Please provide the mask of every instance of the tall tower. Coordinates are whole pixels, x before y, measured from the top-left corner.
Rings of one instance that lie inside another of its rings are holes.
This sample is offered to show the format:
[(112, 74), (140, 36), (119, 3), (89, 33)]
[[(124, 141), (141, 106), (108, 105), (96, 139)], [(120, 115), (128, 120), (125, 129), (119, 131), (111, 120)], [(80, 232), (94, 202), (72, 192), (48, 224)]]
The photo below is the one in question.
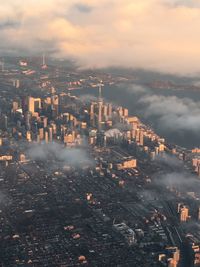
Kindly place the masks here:
[(101, 100), (102, 100), (102, 85), (103, 87), (102, 81), (98, 84), (99, 88), (98, 94), (99, 93), (98, 99)]
[(42, 58), (42, 69), (47, 69), (47, 66), (45, 57), (45, 53), (43, 53)]
[(189, 211), (188, 206), (187, 208), (184, 204), (180, 209), (180, 221), (182, 222), (186, 222), (188, 220), (189, 216)]
[(42, 65), (46, 65), (45, 60), (45, 54), (43, 52), (42, 61)]

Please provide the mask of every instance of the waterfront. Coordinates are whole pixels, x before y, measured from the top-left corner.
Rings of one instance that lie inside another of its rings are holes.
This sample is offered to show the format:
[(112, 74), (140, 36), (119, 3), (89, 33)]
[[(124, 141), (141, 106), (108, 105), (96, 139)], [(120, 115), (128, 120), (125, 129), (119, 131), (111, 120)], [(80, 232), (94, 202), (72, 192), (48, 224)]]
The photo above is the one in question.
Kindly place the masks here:
[[(154, 116), (150, 117), (145, 117), (145, 106), (137, 102), (142, 97), (140, 91), (132, 91), (127, 88), (131, 87), (127, 85), (119, 86), (114, 85), (103, 88), (103, 96), (106, 100), (111, 102), (117, 105), (121, 105), (128, 108), (131, 114), (138, 116), (145, 123), (153, 127), (156, 132), (160, 135), (166, 138), (168, 142), (176, 144), (190, 149), (196, 147), (200, 146), (200, 138), (197, 131), (193, 131), (193, 129), (189, 129), (177, 130), (176, 128), (172, 129), (168, 129), (164, 128), (162, 122), (159, 117)], [(191, 99), (191, 101), (198, 102), (200, 99), (200, 91), (172, 90), (161, 90), (155, 89), (145, 88), (149, 93), (151, 95), (170, 97), (175, 97), (182, 100), (183, 98)], [(77, 90), (73, 91), (73, 94), (80, 95), (78, 94), (86, 95), (90, 95), (97, 96), (99, 91), (95, 88), (83, 88), (85, 89)], [(163, 109), (167, 108), (164, 105)], [(137, 86), (136, 84), (132, 87)], [(185, 123), (188, 124), (187, 120)]]

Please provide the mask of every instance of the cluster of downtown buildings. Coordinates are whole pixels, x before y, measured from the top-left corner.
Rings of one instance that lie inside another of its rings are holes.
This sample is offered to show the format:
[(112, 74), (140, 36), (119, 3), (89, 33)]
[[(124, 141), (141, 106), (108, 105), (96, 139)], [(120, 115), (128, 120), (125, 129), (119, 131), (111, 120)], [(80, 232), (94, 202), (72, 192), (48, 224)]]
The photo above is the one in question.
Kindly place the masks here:
[[(198, 157), (198, 151), (187, 151), (179, 147), (169, 144), (135, 116), (130, 115), (128, 109), (103, 100), (101, 90), (105, 81), (97, 77), (95, 86), (91, 86), (91, 90), (99, 89), (98, 97), (78, 96), (50, 84), (58, 78), (58, 85), (67, 75), (67, 70), (63, 69), (60, 75), (56, 71), (56, 67), (48, 69), (45, 63), (38, 69), (20, 69), (28, 67), (26, 61), (20, 61), (18, 66), (20, 75), (14, 71), (9, 73), (4, 70), (1, 74), (2, 88), (5, 82), (7, 90), (2, 89), (1, 98), (2, 108), (0, 116), (0, 162), (1, 172), (0, 181), (2, 198), (1, 203), (0, 223), (1, 229), (0, 235), (1, 245), (0, 261), (2, 266), (45, 266), (49, 267), (85, 266), (166, 266), (170, 267), (187, 266), (200, 266), (200, 231), (196, 225), (194, 233), (189, 233), (191, 223), (196, 223), (200, 220), (199, 210), (200, 204), (196, 192), (181, 191), (173, 186), (162, 186), (153, 180), (156, 172), (161, 175), (174, 171), (174, 164), (167, 166), (165, 155), (181, 162), (185, 170), (198, 172), (198, 162), (193, 159)], [(28, 76), (29, 87), (21, 88), (19, 77), (24, 79)], [(80, 85), (84, 79), (76, 80), (68, 78), (67, 85)], [(33, 93), (31, 89), (33, 81), (40, 85)], [(191, 168), (192, 159), (196, 170)], [(11, 86), (4, 81), (12, 81)], [(73, 77), (81, 74), (71, 73)], [(2, 105), (7, 102), (8, 106)]]

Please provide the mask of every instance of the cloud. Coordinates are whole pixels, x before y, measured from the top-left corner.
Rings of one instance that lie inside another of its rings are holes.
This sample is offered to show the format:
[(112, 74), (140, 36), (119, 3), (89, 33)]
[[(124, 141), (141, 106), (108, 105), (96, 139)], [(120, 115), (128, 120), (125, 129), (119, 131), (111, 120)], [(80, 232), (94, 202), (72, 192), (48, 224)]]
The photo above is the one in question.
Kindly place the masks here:
[(20, 26), (20, 25), (19, 21), (9, 20), (5, 20), (7, 21), (1, 21), (0, 24), (0, 30), (5, 29), (12, 28), (16, 28)]
[[(180, 171), (175, 171), (164, 173), (155, 173), (155, 174), (152, 178), (152, 185), (151, 190), (142, 188), (139, 192), (140, 196), (142, 195), (142, 197), (145, 201), (158, 199), (156, 200), (167, 200), (171, 199), (175, 201), (174, 195), (170, 194), (161, 194), (158, 192), (164, 192), (160, 189), (164, 188), (168, 188), (171, 192), (172, 188), (174, 192), (178, 192), (182, 194), (180, 195), (186, 199), (189, 195), (188, 192), (194, 192), (195, 197), (199, 198), (199, 193), (197, 189), (198, 187), (199, 182), (197, 178), (197, 177), (191, 175), (191, 174), (187, 173), (180, 169)], [(170, 164), (168, 166), (170, 165), (174, 167), (177, 167)], [(179, 198), (180, 200), (180, 196), (179, 194)]]
[(79, 12), (88, 13), (92, 11), (92, 7), (88, 5), (85, 5), (81, 3), (78, 3), (74, 6)]
[(85, 103), (97, 102), (98, 100), (98, 98), (92, 95), (88, 94), (83, 94), (85, 95), (80, 95), (80, 99)]
[(179, 133), (183, 133), (186, 131), (193, 133), (197, 136), (199, 135), (200, 127), (200, 101), (195, 101), (189, 98), (180, 98), (176, 96), (168, 96), (156, 94), (150, 89), (145, 87), (136, 85), (133, 85), (126, 88), (127, 92), (134, 95), (134, 104), (138, 113), (142, 118), (147, 120), (155, 125), (157, 129), (162, 130), (163, 133), (172, 133), (170, 134)]
[(142, 86), (138, 85), (134, 84), (136, 85), (129, 86), (127, 89), (128, 92), (133, 93), (140, 96), (141, 95), (149, 93), (149, 92), (150, 91)]
[(116, 128), (112, 128), (114, 129), (110, 129), (105, 132), (105, 136), (107, 137), (111, 137), (122, 136), (122, 134), (120, 130)]
[(44, 50), (49, 51), (49, 46), (45, 44), (50, 44), (50, 51), (54, 51), (54, 55), (61, 57), (68, 57), (78, 60), (82, 66), (87, 67), (124, 66), (127, 67), (135, 67), (151, 69), (162, 71), (182, 73), (190, 73), (199, 72), (200, 47), (200, 35), (198, 34), (200, 27), (200, 11), (199, 7), (200, 1), (156, 0), (103, 0), (99, 1), (95, 0), (41, 0), (29, 0), (25, 1), (17, 0), (8, 0), (0, 8), (0, 21), (17, 21), (18, 27), (12, 27), (0, 28), (1, 39), (0, 52), (42, 53)]
[(3, 205), (8, 204), (9, 200), (9, 199), (6, 193), (5, 193), (1, 191), (0, 192), (0, 208), (3, 204), (5, 204)]
[(67, 148), (62, 145), (58, 143), (51, 143), (45, 144), (47, 143), (45, 143), (39, 144), (32, 144), (27, 150), (27, 154), (31, 160), (38, 160), (45, 161), (51, 159), (56, 160), (58, 164), (68, 165), (72, 167), (91, 166), (93, 165), (93, 161), (90, 157), (86, 150), (87, 149), (79, 148)]
[(180, 171), (181, 172), (173, 172), (164, 174), (160, 176), (157, 176), (155, 181), (157, 185), (168, 187), (173, 187), (177, 189), (181, 189), (182, 193), (184, 191), (191, 191), (197, 192), (196, 188), (198, 187), (198, 181), (196, 177)]
[(179, 131), (186, 130), (196, 132), (198, 135), (200, 128), (200, 102), (195, 102), (187, 97), (182, 99), (175, 96), (150, 95), (144, 95), (139, 101), (140, 103), (145, 105), (145, 114), (144, 114), (146, 118), (157, 118), (157, 123), (161, 125), (163, 129), (171, 132), (175, 131)]
[(162, 166), (162, 164), (167, 166), (170, 167), (176, 168), (176, 170), (183, 168), (183, 162), (176, 157), (177, 156), (172, 156), (165, 153), (165, 154), (161, 156), (159, 155), (158, 154), (155, 158), (155, 161), (161, 164)]
[(177, 7), (183, 7), (196, 8), (200, 8), (200, 2), (195, 0), (166, 0), (166, 4), (167, 4), (172, 7), (176, 8)]

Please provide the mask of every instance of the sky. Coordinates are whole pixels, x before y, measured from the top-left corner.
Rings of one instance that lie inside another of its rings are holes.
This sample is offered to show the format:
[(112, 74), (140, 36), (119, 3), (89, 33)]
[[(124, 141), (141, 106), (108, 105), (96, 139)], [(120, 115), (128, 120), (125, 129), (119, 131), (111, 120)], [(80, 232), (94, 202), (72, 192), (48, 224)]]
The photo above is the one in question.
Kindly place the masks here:
[(49, 53), (55, 56), (77, 60), (82, 67), (103, 67), (114, 66), (140, 68), (149, 69), (164, 72), (182, 74), (192, 74), (200, 72), (200, 0), (88, 0), (6, 0), (0, 7), (0, 34), (1, 38), (0, 47), (0, 55), (6, 54), (40, 54), (43, 52)]

